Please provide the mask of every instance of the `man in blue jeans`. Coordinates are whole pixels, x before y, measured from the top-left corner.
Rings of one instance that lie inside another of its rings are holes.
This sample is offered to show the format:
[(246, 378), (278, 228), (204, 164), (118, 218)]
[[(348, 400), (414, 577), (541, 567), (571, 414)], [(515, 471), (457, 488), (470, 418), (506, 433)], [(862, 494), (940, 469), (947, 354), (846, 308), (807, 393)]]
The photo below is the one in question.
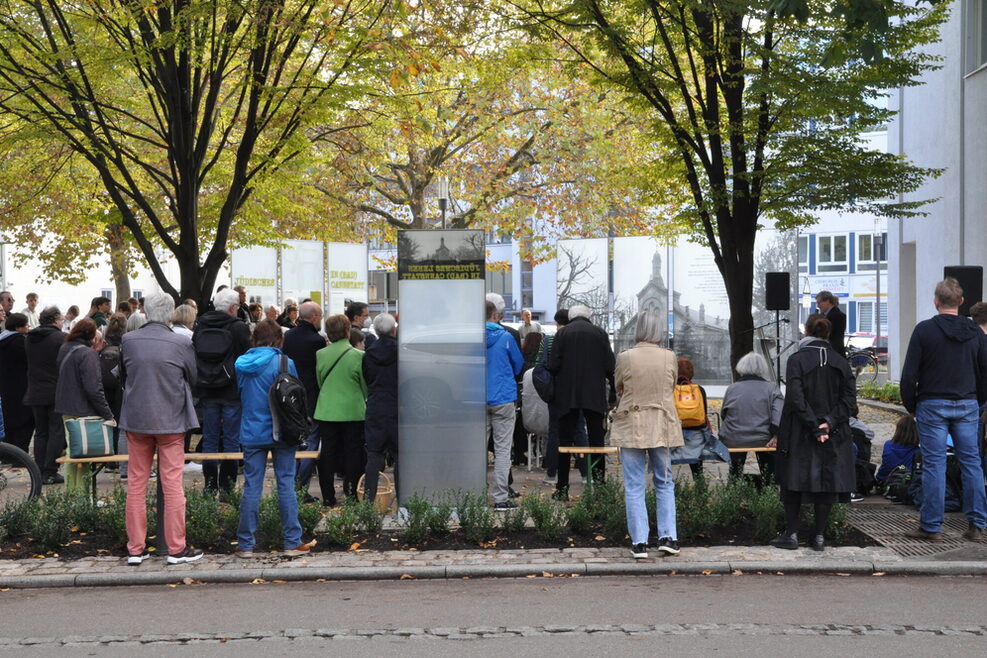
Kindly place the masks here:
[[(235, 376), (235, 361), (250, 348), (250, 328), (236, 316), (240, 306), (240, 295), (236, 290), (225, 288), (215, 294), (212, 301), (214, 309), (200, 316), (193, 334), (192, 342), (196, 354), (199, 396), (203, 409), (202, 431), (203, 451), (207, 453), (224, 452), (240, 452), (240, 440), (241, 404)], [(204, 461), (203, 472), (206, 490), (230, 493), (236, 481), (238, 466), (237, 460)]]
[(944, 516), (946, 449), (947, 434), (952, 436), (956, 455), (961, 469), (963, 489), (963, 511), (970, 523), (964, 537), (971, 541), (979, 541), (987, 524), (987, 497), (978, 443), (979, 405), (987, 401), (987, 350), (981, 329), (969, 318), (959, 315), (958, 310), (963, 302), (963, 290), (955, 279), (947, 278), (936, 286), (934, 303), (939, 314), (916, 325), (910, 340), (901, 375), (901, 396), (906, 409), (914, 415), (918, 426), (923, 463), (922, 492), (919, 527), (905, 532), (909, 538), (938, 540)]

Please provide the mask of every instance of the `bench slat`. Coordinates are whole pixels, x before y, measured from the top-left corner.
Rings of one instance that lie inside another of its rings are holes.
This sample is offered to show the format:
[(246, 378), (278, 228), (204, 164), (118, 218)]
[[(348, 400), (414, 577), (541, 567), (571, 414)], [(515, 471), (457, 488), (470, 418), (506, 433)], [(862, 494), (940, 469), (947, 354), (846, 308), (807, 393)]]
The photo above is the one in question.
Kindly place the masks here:
[[(243, 459), (243, 452), (226, 452), (222, 453), (185, 453), (184, 460), (189, 461), (199, 462), (208, 460), (212, 461), (237, 460)], [(58, 463), (74, 464), (91, 463), (120, 463), (129, 461), (129, 455), (111, 455), (107, 456), (84, 458), (77, 458), (63, 457), (56, 459)], [(296, 451), (295, 459), (318, 458), (320, 451)]]

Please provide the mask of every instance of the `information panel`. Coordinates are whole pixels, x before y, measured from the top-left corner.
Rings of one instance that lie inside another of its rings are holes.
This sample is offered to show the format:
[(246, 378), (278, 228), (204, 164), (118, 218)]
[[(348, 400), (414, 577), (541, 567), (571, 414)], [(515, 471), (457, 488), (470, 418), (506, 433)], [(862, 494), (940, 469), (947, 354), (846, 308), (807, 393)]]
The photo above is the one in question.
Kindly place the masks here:
[(328, 315), (343, 314), (348, 301), (368, 302), (368, 253), (367, 244), (327, 243), (329, 302), (326, 310)]
[(282, 272), (282, 306), (287, 299), (295, 299), (300, 305), (306, 298), (322, 305), (324, 298), (325, 276), (325, 262), (324, 243), (320, 241), (309, 241), (289, 240), (284, 242), (281, 254)]
[(426, 230), (398, 232), (398, 261), (400, 312), (398, 335), (399, 349), (399, 434), (400, 502), (417, 493), (436, 499), (453, 492), (471, 491), (482, 494), (486, 490), (485, 383), (484, 274), (485, 244), (482, 230)]
[(234, 286), (243, 285), (246, 289), (248, 302), (256, 302), (264, 306), (277, 303), (278, 251), (273, 248), (256, 246), (233, 250), (231, 257), (231, 276)]

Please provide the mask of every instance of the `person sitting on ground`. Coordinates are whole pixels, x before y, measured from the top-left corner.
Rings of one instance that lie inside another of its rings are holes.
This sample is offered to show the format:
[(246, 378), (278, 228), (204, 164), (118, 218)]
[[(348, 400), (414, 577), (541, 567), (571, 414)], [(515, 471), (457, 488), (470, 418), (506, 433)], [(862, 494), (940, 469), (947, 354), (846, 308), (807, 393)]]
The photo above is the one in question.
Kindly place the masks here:
[(919, 450), (919, 439), (918, 428), (914, 417), (910, 415), (904, 415), (897, 421), (892, 438), (883, 445), (881, 464), (875, 476), (878, 486), (883, 486), (891, 472), (903, 465), (907, 470), (911, 471), (914, 463), (914, 459)]
[[(237, 556), (243, 558), (252, 557), (259, 516), (259, 504), (263, 489), (268, 454), (271, 454), (276, 484), (285, 556), (295, 556), (307, 554), (316, 542), (302, 542), (302, 529), (298, 516), (298, 503), (295, 491), (296, 454), (297, 446), (284, 443), (275, 436), (269, 396), (269, 392), (281, 369), (283, 333), (280, 326), (267, 319), (257, 324), (252, 334), (252, 347), (235, 361), (237, 381), (242, 408), (240, 438), (243, 454), (244, 482), (237, 535), (238, 543)], [(287, 371), (297, 377), (297, 371), (293, 362), (287, 358)]]
[(694, 479), (703, 478), (702, 452), (711, 434), (708, 416), (707, 394), (703, 387), (693, 383), (694, 373), (694, 366), (691, 360), (681, 356), (677, 362), (678, 372), (674, 395), (676, 411), (682, 425), (684, 445), (672, 451), (673, 463), (688, 463)]
[(679, 372), (675, 354), (659, 345), (665, 320), (654, 311), (646, 311), (639, 316), (636, 326), (635, 346), (621, 353), (616, 359), (615, 386), (619, 398), (611, 430), (611, 444), (619, 447), (623, 472), (627, 522), (634, 558), (646, 558), (649, 533), (649, 523), (646, 501), (646, 460), (655, 485), (658, 550), (663, 555), (679, 554), (676, 526), (674, 483), (671, 466), (671, 450), (683, 445), (682, 426), (676, 413), (673, 395)]
[(858, 418), (859, 407), (854, 410), (849, 422), (853, 441), (853, 449), (855, 458), (856, 490), (850, 494), (850, 502), (862, 502), (874, 485), (875, 481), (874, 474), (877, 468), (871, 461), (874, 431)]
[[(772, 381), (770, 369), (763, 355), (752, 352), (743, 356), (738, 362), (736, 368), (738, 379), (725, 390), (721, 409), (720, 440), (729, 448), (739, 448), (776, 447), (784, 400), (777, 385)], [(775, 476), (775, 454), (770, 452), (755, 452), (755, 456), (763, 480), (773, 480)], [(738, 477), (742, 475), (749, 452), (731, 452), (730, 477)]]

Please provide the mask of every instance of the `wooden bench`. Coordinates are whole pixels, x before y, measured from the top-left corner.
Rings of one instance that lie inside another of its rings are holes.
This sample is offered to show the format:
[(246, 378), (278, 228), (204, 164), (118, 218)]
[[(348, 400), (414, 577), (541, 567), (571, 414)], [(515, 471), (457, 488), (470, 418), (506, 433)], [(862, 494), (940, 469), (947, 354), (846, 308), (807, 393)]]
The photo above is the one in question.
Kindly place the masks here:
[(588, 446), (560, 446), (558, 450), (560, 454), (573, 454), (581, 456), (587, 455), (586, 472), (586, 485), (588, 490), (592, 490), (593, 484), (592, 471), (593, 473), (593, 455), (604, 455), (603, 460), (607, 454), (619, 454), (619, 448), (615, 446), (592, 447)]

